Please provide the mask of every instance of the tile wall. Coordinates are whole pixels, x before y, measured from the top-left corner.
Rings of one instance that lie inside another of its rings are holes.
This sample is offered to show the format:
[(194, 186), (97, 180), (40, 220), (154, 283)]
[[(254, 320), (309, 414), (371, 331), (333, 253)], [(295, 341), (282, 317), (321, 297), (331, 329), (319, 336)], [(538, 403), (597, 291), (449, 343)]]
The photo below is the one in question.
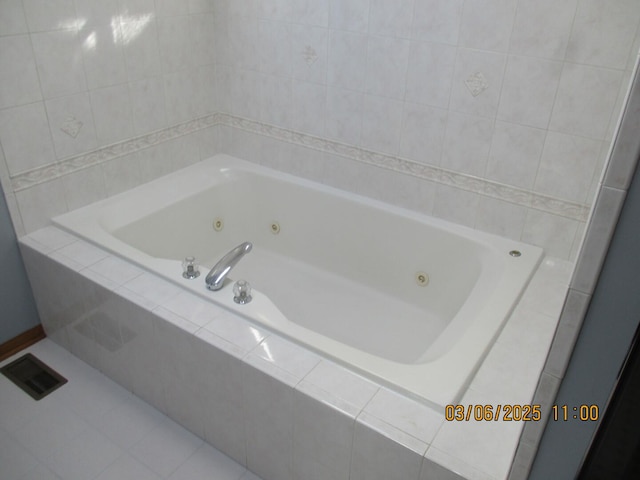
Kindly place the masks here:
[(20, 235), (46, 225), (50, 217), (120, 191), (218, 151), (225, 151), (480, 229), (541, 245), (553, 256), (574, 259), (615, 127), (638, 46), (639, 5), (632, 0), (571, 0), (564, 2), (521, 0), (189, 0), (5, 0), (0, 6), (0, 175), (16, 229)]
[[(619, 128), (620, 132), (613, 145), (610, 160), (602, 178), (582, 248), (579, 254), (556, 331), (534, 397), (534, 402), (542, 405), (544, 410), (548, 410), (553, 403), (563, 380), (574, 346), (579, 334), (599, 277), (600, 272), (612, 238), (640, 157), (640, 140), (637, 134), (640, 124), (640, 73), (637, 66), (625, 108), (624, 117)], [(542, 422), (525, 425), (511, 469), (509, 480), (525, 480), (533, 463), (544, 428), (546, 424), (546, 418)]]
[[(282, 167), (395, 203), (410, 203), (413, 208), (477, 228), (544, 246), (554, 257), (573, 258), (582, 235), (587, 210), (578, 208), (592, 203), (638, 50), (637, 32), (640, 6), (632, 1), (573, 0), (564, 2), (521, 0), (355, 0), (346, 2), (337, 0), (220, 1), (216, 13), (217, 77), (221, 111), (361, 149), (353, 153), (333, 155), (327, 147), (312, 166)], [(226, 139), (225, 148), (266, 164), (277, 150), (281, 164), (287, 148), (273, 145), (272, 139), (236, 131)], [(345, 157), (385, 169), (350, 163)], [(391, 174), (389, 170), (400, 171), (406, 178)], [(370, 151), (387, 158), (371, 158)], [(424, 175), (424, 165), (435, 170)], [(298, 162), (293, 151), (290, 165)], [(369, 186), (372, 180), (385, 186)]]
[[(23, 234), (47, 223), (51, 216), (97, 200), (199, 159), (203, 136), (190, 136), (183, 131), (162, 135), (153, 142), (139, 142), (141, 137), (212, 113), (215, 109), (213, 31), (214, 19), (212, 1), (130, 0), (7, 0), (0, 4), (0, 174), (18, 234)], [(25, 188), (13, 179), (29, 172), (37, 172), (45, 167), (58, 167), (54, 173), (49, 172)], [(113, 154), (113, 146), (132, 139), (138, 140)], [(102, 150), (110, 146), (111, 155)]]

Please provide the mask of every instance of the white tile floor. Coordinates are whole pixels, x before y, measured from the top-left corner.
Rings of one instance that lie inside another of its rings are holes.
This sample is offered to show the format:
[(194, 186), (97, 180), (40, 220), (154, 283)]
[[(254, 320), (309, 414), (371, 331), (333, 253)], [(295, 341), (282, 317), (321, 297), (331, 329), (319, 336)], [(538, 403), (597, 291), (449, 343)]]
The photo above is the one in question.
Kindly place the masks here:
[(69, 380), (67, 384), (40, 401), (35, 401), (7, 379), (4, 375), (0, 375), (0, 480), (161, 480), (261, 480), (252, 473), (106, 377), (49, 340), (45, 339), (20, 353), (0, 363), (0, 367), (29, 351)]

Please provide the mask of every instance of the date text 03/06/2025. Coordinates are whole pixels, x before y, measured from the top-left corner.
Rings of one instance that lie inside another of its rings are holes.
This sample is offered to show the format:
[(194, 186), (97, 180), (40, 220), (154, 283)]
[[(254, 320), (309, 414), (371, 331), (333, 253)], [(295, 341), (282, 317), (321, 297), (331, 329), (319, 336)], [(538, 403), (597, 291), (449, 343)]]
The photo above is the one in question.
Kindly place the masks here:
[[(450, 421), (538, 421), (542, 419), (542, 406), (535, 404), (499, 404), (495, 405), (485, 404), (450, 405), (445, 406), (445, 420)], [(599, 417), (599, 406), (583, 404), (574, 407), (567, 405), (552, 405), (551, 410), (551, 418), (555, 421), (579, 420), (584, 421), (597, 421)]]

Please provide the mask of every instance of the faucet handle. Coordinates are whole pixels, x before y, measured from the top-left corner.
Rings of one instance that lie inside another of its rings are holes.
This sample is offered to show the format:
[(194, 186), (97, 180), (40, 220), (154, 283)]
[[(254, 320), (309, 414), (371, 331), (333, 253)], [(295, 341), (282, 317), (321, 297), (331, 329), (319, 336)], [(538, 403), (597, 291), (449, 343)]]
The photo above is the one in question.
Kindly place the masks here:
[(251, 286), (248, 281), (242, 280), (238, 280), (234, 285), (233, 289), (234, 295), (234, 301), (239, 304), (244, 304), (248, 303), (252, 300), (251, 291)]
[(187, 256), (182, 263), (183, 269), (183, 277), (187, 279), (193, 279), (199, 277), (200, 273), (198, 266), (195, 262), (195, 257), (191, 256)]

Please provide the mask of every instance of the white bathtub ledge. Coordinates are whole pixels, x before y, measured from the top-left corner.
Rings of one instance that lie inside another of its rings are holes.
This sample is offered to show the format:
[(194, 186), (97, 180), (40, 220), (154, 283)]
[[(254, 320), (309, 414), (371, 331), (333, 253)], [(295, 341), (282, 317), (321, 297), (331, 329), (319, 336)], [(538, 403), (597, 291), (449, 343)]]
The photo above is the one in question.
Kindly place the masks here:
[(115, 294), (143, 309), (151, 312), (157, 305), (153, 302), (134, 292), (130, 290), (125, 287), (121, 286), (122, 287), (117, 287), (114, 291)]
[(363, 410), (366, 405), (377, 392), (380, 386), (364, 378), (341, 366), (324, 359), (303, 379), (307, 382), (312, 384), (336, 398), (341, 400), (351, 405), (359, 411)]
[(544, 315), (537, 312), (520, 310), (511, 317), (515, 322), (510, 322), (504, 330), (485, 359), (482, 366), (473, 379), (469, 388), (483, 394), (493, 403), (500, 404), (529, 404), (534, 394), (555, 329), (555, 324)]
[(142, 275), (138, 276), (127, 282), (123, 286), (153, 303), (157, 306), (162, 304), (171, 298), (178, 295), (182, 290), (178, 287), (163, 279), (151, 273), (145, 272)]
[(152, 310), (155, 315), (170, 324), (187, 333), (194, 334), (201, 328), (197, 325), (196, 325), (180, 316), (161, 306), (158, 306)]
[(203, 328), (201, 328), (195, 332), (195, 336), (206, 344), (239, 360), (241, 360), (246, 356), (248, 352), (234, 344), (226, 340)]
[(84, 277), (96, 284), (112, 292), (113, 292), (117, 289), (119, 285), (115, 282), (94, 271), (89, 268), (84, 268), (78, 272)]
[(213, 333), (248, 352), (252, 350), (266, 338), (269, 336), (269, 332), (253, 325), (241, 318), (229, 312), (223, 311), (223, 314), (216, 316), (208, 323), (203, 328)]
[(300, 382), (322, 359), (316, 354), (276, 335), (270, 335), (264, 339), (251, 351), (251, 355), (255, 355), (272, 364), (276, 367), (296, 377)]
[[(505, 326), (497, 341), (498, 342), (516, 345), (525, 350), (527, 354), (534, 355), (537, 357), (546, 355), (558, 322), (559, 309), (556, 315), (550, 315), (526, 308), (520, 305), (518, 305), (512, 314), (510, 320)], [(545, 301), (541, 297), (538, 301)]]
[(571, 274), (573, 270), (573, 263), (551, 257), (545, 257), (535, 273), (521, 299), (519, 303), (520, 307), (530, 310), (536, 311), (557, 318), (561, 310), (567, 293)]
[(295, 387), (296, 391), (308, 398), (318, 402), (328, 407), (342, 415), (351, 419), (354, 424), (357, 417), (362, 410), (351, 403), (328, 392), (327, 392), (316, 385), (303, 379)]
[(260, 356), (250, 353), (243, 359), (245, 364), (261, 372), (265, 375), (285, 385), (292, 393), (295, 386), (299, 383), (300, 378), (278, 367), (272, 362), (266, 360)]
[(225, 310), (215, 305), (188, 291), (181, 291), (178, 295), (171, 297), (166, 301), (162, 303), (163, 307), (171, 311), (197, 325), (202, 327), (208, 324), (216, 318), (224, 314)]
[(53, 251), (47, 255), (54, 260), (72, 270), (76, 272), (79, 272), (85, 268), (86, 266), (72, 259), (67, 256), (62, 254), (58, 251)]
[(56, 249), (51, 247), (43, 243), (41, 243), (30, 236), (24, 236), (20, 238), (20, 244), (28, 247), (44, 255), (47, 255)]
[(109, 255), (89, 267), (90, 270), (115, 283), (120, 286), (143, 274), (144, 271), (128, 262), (125, 261), (115, 256)]
[(63, 247), (71, 243), (78, 241), (78, 238), (59, 229), (53, 226), (46, 226), (21, 238), (21, 241), (34, 241), (41, 245), (46, 247), (49, 251), (53, 251)]
[(380, 389), (366, 406), (364, 412), (369, 417), (374, 417), (427, 444), (431, 443), (444, 422), (443, 415), (435, 410), (425, 405), (384, 388)]
[(96, 263), (110, 256), (107, 252), (83, 240), (79, 240), (68, 244), (56, 250), (56, 253), (62, 255), (75, 262), (80, 264), (85, 268), (90, 267)]

